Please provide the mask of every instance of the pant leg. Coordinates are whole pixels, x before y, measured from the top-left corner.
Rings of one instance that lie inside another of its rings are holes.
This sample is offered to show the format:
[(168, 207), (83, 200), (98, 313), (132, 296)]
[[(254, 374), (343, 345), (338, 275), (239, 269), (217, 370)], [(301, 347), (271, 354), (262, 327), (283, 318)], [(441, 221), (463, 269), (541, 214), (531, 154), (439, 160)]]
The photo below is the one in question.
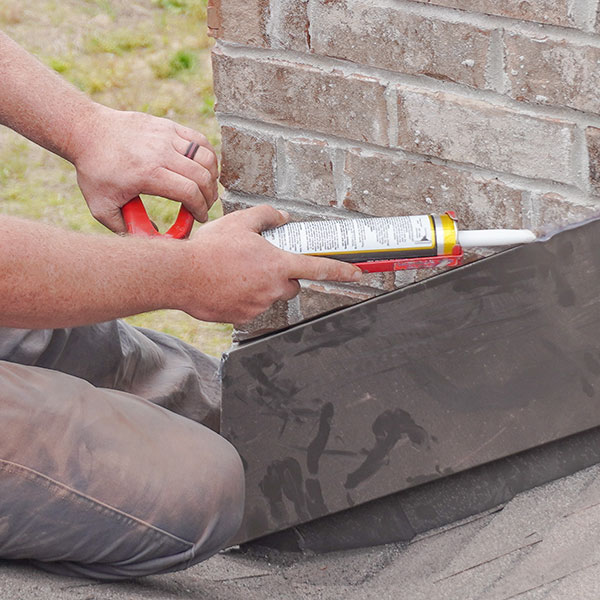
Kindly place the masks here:
[(98, 388), (83, 380), (57, 371), (0, 361), (0, 412), (3, 426), (0, 438), (0, 558), (33, 560), (50, 571), (109, 579), (119, 579), (183, 569), (212, 555), (237, 532), (243, 509), (243, 469), (236, 451), (229, 443), (208, 428), (140, 398), (120, 391)]
[(133, 327), (122, 321), (113, 321), (82, 327), (52, 330), (32, 330), (0, 328), (0, 360), (53, 369), (84, 379), (95, 386), (129, 392), (144, 398), (218, 431), (220, 415), (220, 381), (218, 360), (175, 338), (162, 333)]

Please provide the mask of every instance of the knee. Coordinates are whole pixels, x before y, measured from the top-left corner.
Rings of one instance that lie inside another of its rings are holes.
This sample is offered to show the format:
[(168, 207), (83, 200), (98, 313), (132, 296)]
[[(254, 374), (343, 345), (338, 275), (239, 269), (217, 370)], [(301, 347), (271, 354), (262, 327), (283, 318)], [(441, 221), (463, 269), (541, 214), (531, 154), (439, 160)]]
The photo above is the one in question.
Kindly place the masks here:
[[(166, 494), (163, 502), (158, 503), (152, 515), (142, 515), (143, 523), (135, 523), (133, 532), (116, 531), (116, 539), (111, 541), (112, 553), (100, 549), (102, 560), (46, 562), (36, 562), (42, 569), (61, 574), (90, 577), (103, 580), (118, 580), (183, 570), (209, 558), (226, 546), (239, 530), (244, 512), (244, 471), (242, 462), (235, 448), (223, 438), (211, 432), (210, 453), (198, 453), (198, 444), (182, 444), (188, 452), (181, 456), (181, 466), (177, 475), (178, 484), (170, 488)], [(193, 457), (188, 453), (192, 450), (197, 451)]]
[(180, 531), (187, 533), (186, 538), (194, 543), (194, 558), (191, 564), (204, 560), (226, 546), (239, 530), (244, 512), (244, 500), (245, 492), (244, 471), (241, 459), (233, 446), (223, 438), (215, 434), (209, 455), (197, 456), (198, 462), (194, 473), (190, 473), (185, 497), (180, 514)]
[[(108, 576), (103, 571), (100, 577), (110, 579), (136, 577), (182, 570), (190, 567), (209, 558), (225, 547), (229, 541), (233, 539), (240, 527), (244, 511), (245, 480), (242, 462), (235, 448), (223, 438), (211, 431), (209, 435), (210, 444), (200, 444), (180, 439), (181, 448), (187, 451), (180, 455), (181, 462), (177, 477), (178, 483), (168, 491), (149, 521), (171, 536), (175, 536), (181, 543), (161, 545), (155, 548), (154, 536), (143, 535), (137, 553), (140, 559), (130, 560), (126, 567), (109, 565)], [(98, 570), (92, 565), (93, 577), (98, 577)]]
[(245, 489), (245, 480), (243, 464), (237, 450), (228, 442), (224, 438), (220, 438), (220, 444), (218, 457), (214, 463), (214, 471), (213, 488), (215, 492), (214, 506), (216, 518), (214, 531), (215, 543), (221, 548), (236, 535), (240, 527), (244, 511)]

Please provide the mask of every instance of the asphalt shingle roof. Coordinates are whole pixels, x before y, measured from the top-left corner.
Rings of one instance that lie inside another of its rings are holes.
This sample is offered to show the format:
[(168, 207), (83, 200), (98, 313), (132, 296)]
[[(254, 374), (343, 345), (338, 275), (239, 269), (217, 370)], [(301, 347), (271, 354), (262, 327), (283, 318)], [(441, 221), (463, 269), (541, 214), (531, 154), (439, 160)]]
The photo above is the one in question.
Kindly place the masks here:
[(408, 544), (397, 544), (319, 555), (278, 554), (267, 557), (253, 553), (225, 552), (187, 571), (122, 583), (101, 583), (48, 575), (22, 564), (0, 563), (0, 599), (79, 600), (203, 599), (220, 600), (310, 599), (379, 600), (409, 598), (413, 600), (498, 600), (597, 599), (600, 595), (600, 464), (520, 494), (502, 507), (418, 536)]

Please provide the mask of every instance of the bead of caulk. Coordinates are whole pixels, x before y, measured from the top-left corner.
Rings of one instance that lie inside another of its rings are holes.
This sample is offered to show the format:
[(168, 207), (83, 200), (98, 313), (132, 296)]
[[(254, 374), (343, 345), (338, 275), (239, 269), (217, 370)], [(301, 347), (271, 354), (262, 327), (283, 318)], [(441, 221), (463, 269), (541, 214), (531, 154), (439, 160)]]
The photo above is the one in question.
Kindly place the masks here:
[(464, 248), (479, 247), (508, 246), (519, 244), (530, 243), (536, 240), (536, 236), (532, 231), (525, 229), (520, 230), (502, 229), (492, 229), (490, 230), (467, 230), (458, 232), (458, 244)]

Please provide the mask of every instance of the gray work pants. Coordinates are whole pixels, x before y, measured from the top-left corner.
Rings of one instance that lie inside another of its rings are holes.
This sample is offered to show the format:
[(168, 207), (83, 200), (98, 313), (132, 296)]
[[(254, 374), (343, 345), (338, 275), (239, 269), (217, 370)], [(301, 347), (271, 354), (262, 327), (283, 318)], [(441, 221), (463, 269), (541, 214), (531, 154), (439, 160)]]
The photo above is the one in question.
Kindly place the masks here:
[(0, 412), (3, 424), (0, 439), (0, 559), (30, 559), (42, 568), (59, 573), (105, 579), (128, 578), (183, 569), (216, 553), (238, 531), (243, 507), (243, 468), (234, 448), (211, 429), (218, 429), (220, 397), (218, 361), (167, 335), (135, 328), (118, 321), (66, 330), (21, 330), (0, 328)]

